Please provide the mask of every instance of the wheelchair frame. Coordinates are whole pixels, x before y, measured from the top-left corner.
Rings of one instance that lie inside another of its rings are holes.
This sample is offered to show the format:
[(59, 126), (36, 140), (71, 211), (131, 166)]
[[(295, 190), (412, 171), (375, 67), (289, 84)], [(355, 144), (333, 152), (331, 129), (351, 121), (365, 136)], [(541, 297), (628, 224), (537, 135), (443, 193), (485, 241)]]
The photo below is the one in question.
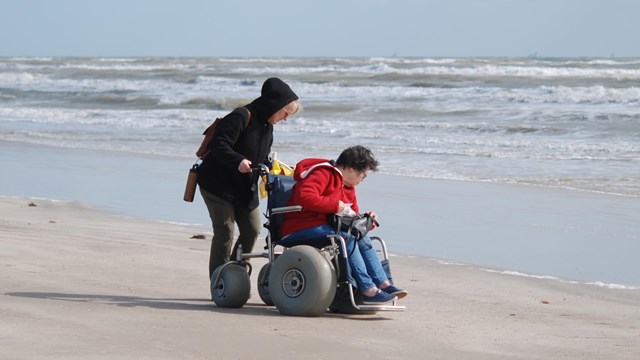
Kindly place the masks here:
[[(211, 292), (213, 301), (220, 307), (243, 307), (250, 295), (250, 277), (252, 270), (251, 264), (247, 260), (254, 258), (266, 258), (269, 262), (263, 266), (258, 278), (258, 289), (261, 299), (268, 305), (275, 305), (282, 314), (304, 316), (317, 316), (326, 311), (326, 308), (317, 311), (301, 312), (286, 310), (280, 304), (271, 302), (270, 294), (266, 294), (262, 288), (263, 284), (268, 283), (268, 292), (271, 293), (271, 283), (268, 279), (273, 265), (279, 257), (291, 249), (303, 246), (311, 247), (326, 258), (335, 272), (335, 286), (331, 283), (335, 288), (331, 297), (333, 301), (326, 306), (332, 311), (354, 314), (371, 314), (380, 311), (403, 311), (406, 307), (397, 305), (397, 299), (390, 304), (376, 305), (358, 304), (357, 294), (349, 277), (348, 253), (345, 240), (337, 229), (335, 234), (327, 235), (328, 245), (321, 248), (315, 246), (303, 245), (284, 246), (273, 239), (273, 229), (275, 217), (288, 213), (301, 211), (302, 207), (298, 205), (268, 208), (264, 216), (268, 219), (263, 226), (269, 230), (266, 239), (265, 252), (243, 253), (240, 244), (237, 250), (237, 257), (217, 268), (214, 272), (211, 279)], [(378, 242), (380, 250), (375, 250), (382, 253), (383, 261), (389, 260), (386, 244), (382, 238), (375, 236), (369, 238), (374, 242)], [(262, 165), (260, 169), (262, 175), (266, 175), (268, 180), (266, 186), (271, 186), (280, 175), (269, 174), (266, 166)], [(297, 287), (304, 287), (304, 276), (293, 276), (290, 290), (299, 291)], [(275, 246), (281, 246), (285, 247), (285, 251), (276, 251)], [(268, 189), (268, 194), (271, 198), (273, 189)], [(342, 296), (337, 293), (339, 288), (343, 290)], [(280, 280), (280, 285), (284, 286), (284, 280)], [(227, 270), (233, 267), (237, 267), (232, 271)], [(343, 289), (348, 289), (346, 295)], [(238, 271), (241, 266), (242, 272)]]

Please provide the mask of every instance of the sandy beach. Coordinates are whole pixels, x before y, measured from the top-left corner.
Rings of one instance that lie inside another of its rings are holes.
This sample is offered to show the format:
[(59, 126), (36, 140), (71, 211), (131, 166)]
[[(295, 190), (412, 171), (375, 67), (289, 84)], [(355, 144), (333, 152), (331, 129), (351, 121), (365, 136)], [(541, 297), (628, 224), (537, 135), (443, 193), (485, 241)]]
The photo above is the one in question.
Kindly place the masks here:
[[(606, 49), (586, 57), (576, 53), (553, 59), (544, 49), (530, 48), (517, 56), (409, 57), (393, 50), (382, 56), (349, 57), (252, 54), (243, 57), (197, 56), (129, 56), (101, 45), (100, 55), (75, 56), (62, 50), (46, 56), (23, 56), (9, 50), (0, 65), (0, 359), (471, 359), (640, 359), (640, 173), (639, 60)], [(261, 303), (255, 281), (265, 259), (253, 259), (252, 296), (242, 309), (222, 309), (210, 302), (208, 263), (211, 230), (206, 208), (199, 195), (193, 203), (182, 202), (185, 179), (205, 128), (217, 117), (253, 100), (268, 76), (282, 77), (300, 97), (304, 111), (275, 127), (273, 148), (279, 159), (291, 165), (306, 157), (335, 158), (345, 147), (358, 144), (372, 148), (382, 166), (357, 188), (360, 210), (377, 212), (381, 225), (373, 234), (387, 240), (395, 283), (411, 294), (400, 302), (407, 310), (362, 316), (327, 313), (315, 318), (288, 317)], [(37, 44), (17, 37), (48, 21), (23, 21), (8, 34), (13, 45)], [(556, 16), (564, 26), (588, 39), (602, 37), (602, 25), (594, 36), (567, 26), (568, 17)], [(134, 44), (135, 37), (117, 29), (104, 33), (128, 36), (121, 44)], [(59, 48), (58, 38), (74, 44), (67, 36), (42, 37)], [(59, 23), (64, 16), (47, 12), (45, 16)], [(550, 34), (562, 36), (559, 25)]]
[[(410, 295), (401, 301), (407, 311), (361, 316), (327, 313), (319, 318), (299, 318), (283, 316), (273, 307), (263, 305), (255, 288), (256, 270), (252, 276), (252, 295), (247, 305), (239, 309), (220, 309), (210, 301), (206, 270), (210, 233), (205, 233), (207, 240), (190, 238), (203, 228), (133, 219), (92, 209), (78, 203), (49, 201), (19, 197), (0, 197), (0, 290), (0, 345), (3, 359), (290, 359), (343, 359), (361, 357), (380, 359), (636, 359), (640, 350), (640, 290), (616, 289), (485, 271), (469, 265), (448, 265), (427, 257), (397, 255), (392, 257), (393, 278), (410, 290)], [(262, 263), (258, 258), (253, 267), (258, 270)]]

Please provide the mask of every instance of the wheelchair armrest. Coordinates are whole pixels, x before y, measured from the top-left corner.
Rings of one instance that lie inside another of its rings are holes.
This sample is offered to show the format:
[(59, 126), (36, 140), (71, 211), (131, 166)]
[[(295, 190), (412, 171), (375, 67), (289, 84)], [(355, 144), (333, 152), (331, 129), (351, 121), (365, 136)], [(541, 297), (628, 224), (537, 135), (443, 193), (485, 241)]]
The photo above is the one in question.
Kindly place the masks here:
[(289, 206), (274, 208), (271, 209), (270, 214), (273, 215), (294, 212), (298, 212), (302, 211), (302, 206), (298, 205), (292, 205), (294, 206)]

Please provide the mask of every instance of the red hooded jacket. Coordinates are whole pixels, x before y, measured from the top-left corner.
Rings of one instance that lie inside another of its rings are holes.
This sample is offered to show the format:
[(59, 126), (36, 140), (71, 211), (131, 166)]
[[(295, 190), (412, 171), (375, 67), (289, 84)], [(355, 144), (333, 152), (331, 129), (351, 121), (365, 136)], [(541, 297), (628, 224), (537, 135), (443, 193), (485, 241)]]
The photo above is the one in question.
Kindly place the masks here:
[(300, 230), (321, 225), (327, 224), (327, 215), (338, 212), (339, 202), (352, 203), (351, 208), (358, 214), (359, 210), (354, 187), (344, 186), (342, 173), (327, 159), (309, 158), (301, 161), (295, 166), (294, 177), (295, 183), (288, 205), (301, 205), (304, 209), (300, 212), (288, 213), (284, 215), (284, 221), (281, 227), (281, 235), (285, 236)]

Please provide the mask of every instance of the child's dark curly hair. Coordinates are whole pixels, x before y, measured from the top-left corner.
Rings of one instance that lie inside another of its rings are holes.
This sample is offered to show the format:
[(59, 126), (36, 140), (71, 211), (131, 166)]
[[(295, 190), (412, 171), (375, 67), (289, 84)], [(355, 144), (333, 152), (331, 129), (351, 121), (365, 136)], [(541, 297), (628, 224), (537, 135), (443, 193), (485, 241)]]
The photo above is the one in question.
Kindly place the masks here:
[(351, 168), (358, 171), (376, 171), (378, 166), (378, 162), (371, 151), (363, 146), (357, 145), (345, 149), (339, 156), (336, 162), (336, 166), (339, 166), (347, 168)]

